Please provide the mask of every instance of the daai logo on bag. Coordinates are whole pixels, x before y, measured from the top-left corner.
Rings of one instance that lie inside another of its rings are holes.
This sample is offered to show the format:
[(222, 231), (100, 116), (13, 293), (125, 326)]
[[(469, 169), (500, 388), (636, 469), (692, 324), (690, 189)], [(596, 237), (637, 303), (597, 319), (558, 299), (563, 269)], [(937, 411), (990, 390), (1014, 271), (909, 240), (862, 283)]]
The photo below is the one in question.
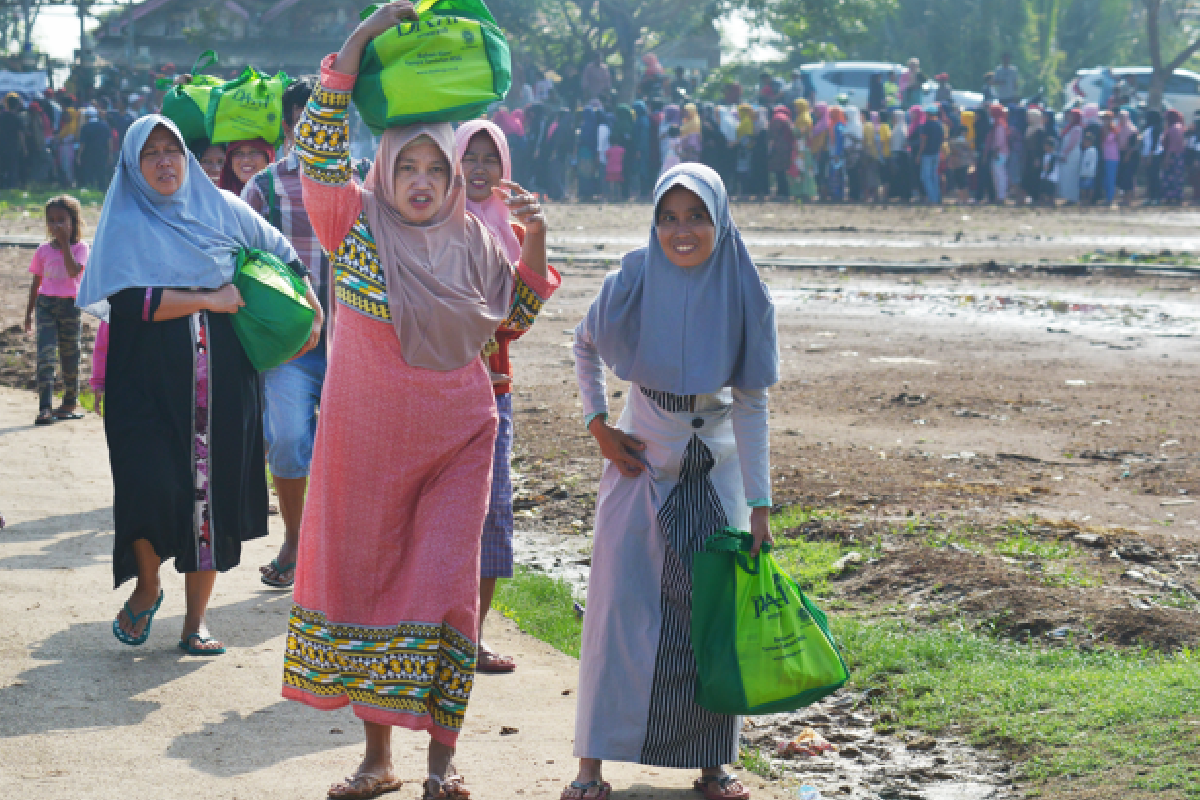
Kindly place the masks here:
[[(769, 616), (776, 616), (786, 606), (791, 604), (790, 598), (784, 587), (782, 576), (777, 573), (773, 576), (776, 593), (768, 593), (752, 597), (755, 609), (756, 619), (761, 618), (764, 613)], [(809, 617), (807, 610), (803, 608), (798, 608), (795, 615), (803, 621), (807, 621)]]
[(269, 94), (257, 98), (254, 93), (243, 88), (238, 88), (230, 98), (236, 103), (247, 108), (259, 108), (265, 110), (267, 109), (271, 98)]
[[(401, 37), (422, 32), (428, 34), (435, 31), (459, 25), (466, 20), (451, 16), (431, 16), (414, 22), (401, 22), (396, 26), (397, 35)], [(464, 33), (464, 38), (469, 44), (473, 38), (467, 39), (469, 31)]]

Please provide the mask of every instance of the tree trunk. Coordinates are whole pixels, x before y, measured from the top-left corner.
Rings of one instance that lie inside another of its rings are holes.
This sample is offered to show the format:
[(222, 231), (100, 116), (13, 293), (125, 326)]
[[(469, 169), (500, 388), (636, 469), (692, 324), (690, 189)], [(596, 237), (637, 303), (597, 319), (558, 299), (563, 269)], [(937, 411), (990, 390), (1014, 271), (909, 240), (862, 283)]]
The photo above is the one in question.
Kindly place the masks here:
[(1150, 77), (1147, 104), (1148, 109), (1158, 111), (1162, 111), (1162, 104), (1166, 81), (1168, 76), (1164, 70), (1160, 68), (1155, 70)]
[(1142, 0), (1146, 11), (1147, 29), (1147, 44), (1152, 68), (1147, 103), (1149, 110), (1161, 111), (1163, 95), (1166, 83), (1167, 73), (1163, 65), (1159, 28), (1161, 0)]

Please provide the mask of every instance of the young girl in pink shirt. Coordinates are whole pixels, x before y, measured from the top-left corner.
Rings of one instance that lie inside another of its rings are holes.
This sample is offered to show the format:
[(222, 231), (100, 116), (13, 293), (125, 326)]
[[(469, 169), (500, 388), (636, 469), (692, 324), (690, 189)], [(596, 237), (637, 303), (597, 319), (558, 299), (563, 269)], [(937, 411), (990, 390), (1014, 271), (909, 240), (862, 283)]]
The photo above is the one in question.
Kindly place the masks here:
[[(66, 194), (49, 199), (44, 208), (49, 240), (35, 251), (29, 271), (33, 274), (25, 321), (25, 334), (32, 333), (35, 316), (37, 325), (37, 376), (39, 396), (39, 412), (34, 424), (49, 425), (58, 420), (78, 419), (82, 417), (78, 410), (81, 313), (75, 302), (88, 254), (88, 245), (82, 241), (81, 208), (78, 200)], [(57, 410), (53, 408), (56, 359), (60, 362), (64, 392), (63, 401)]]

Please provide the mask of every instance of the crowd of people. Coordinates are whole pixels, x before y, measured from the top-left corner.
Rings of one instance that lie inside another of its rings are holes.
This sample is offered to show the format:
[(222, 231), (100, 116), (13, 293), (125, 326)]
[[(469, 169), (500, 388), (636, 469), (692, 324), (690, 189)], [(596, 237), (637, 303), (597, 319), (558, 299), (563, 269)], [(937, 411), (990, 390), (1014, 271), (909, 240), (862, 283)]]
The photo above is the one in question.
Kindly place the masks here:
[[(416, 12), (403, 0), (378, 7), (320, 67), (320, 78), (295, 80), (283, 96), (286, 142), (280, 157), (266, 141), (186, 142), (171, 119), (142, 115), (124, 133), (92, 246), (85, 246), (78, 202), (65, 195), (46, 204), (47, 243), (34, 254), (27, 329), (37, 320), (41, 425), (77, 419), (80, 310), (102, 318), (91, 380), (104, 421), (114, 487), (114, 585), (135, 584), (111, 628), (120, 644), (143, 647), (166, 599), (159, 571), (168, 560), (184, 575), (184, 619), (177, 644), (188, 656), (217, 657), (227, 650), (206, 624), (206, 612), (218, 575), (239, 566), (243, 542), (267, 535), (269, 466), (286, 528), (279, 554), (259, 571), (265, 586), (294, 591), (281, 673), (283, 696), (321, 710), (351, 706), (364, 725), (366, 752), (354, 774), (329, 788), (330, 798), (370, 798), (399, 789), (390, 741), (394, 726), (429, 732), (425, 799), (471, 796), (452, 762), (477, 673), (516, 670), (518, 664), (482, 642), (482, 624), (497, 580), (513, 574), (511, 351), (562, 281), (547, 259), (547, 222), (539, 198), (514, 179), (510, 136), (493, 121), (416, 124), (386, 130), (369, 164), (353, 159), (349, 107), (365, 45)], [(780, 378), (774, 307), (734, 223), (723, 178), (702, 164), (682, 163), (649, 177), (654, 205), (645, 247), (631, 252), (605, 282), (575, 334), (576, 370), (588, 429), (607, 461), (599, 492), (578, 701), (577, 774), (562, 792), (563, 800), (606, 800), (605, 759), (697, 770), (695, 788), (709, 800), (747, 800), (749, 791), (727, 767), (738, 758), (739, 718), (705, 710), (692, 699), (697, 672), (690, 641), (691, 556), (727, 524), (753, 533), (754, 553), (770, 538), (769, 389)], [(261, 372), (252, 366), (232, 319), (248, 303), (232, 282), (238, 252), (267, 253), (291, 270), (314, 314), (306, 343), (292, 360)], [(635, 386), (619, 420), (609, 419), (605, 367)], [(56, 359), (67, 387), (61, 406), (53, 408)]]
[(519, 87), (492, 117), (507, 137), (518, 178), (552, 200), (645, 199), (658, 176), (681, 162), (697, 162), (716, 170), (736, 198), (814, 202), (939, 202), (1061, 205), (1182, 204), (1189, 186), (1191, 203), (1200, 203), (1200, 118), (1188, 127), (1178, 111), (1157, 112), (1138, 107), (1132, 84), (1103, 71), (1099, 103), (1079, 101), (1056, 113), (1038, 96), (1022, 100), (1019, 72), (1006, 53), (1001, 64), (984, 76), (980, 102), (965, 107), (956, 100), (949, 74), (937, 74), (932, 103), (921, 104), (927, 80), (918, 59), (909, 59), (906, 70), (873, 74), (863, 108), (841, 93), (834, 101), (815, 101), (813, 86), (802, 70), (794, 70), (790, 84), (764, 71), (752, 98), (736, 82), (720, 86), (721, 102), (695, 101), (696, 84), (679, 69), (672, 81), (653, 55), (646, 56), (637, 101), (617, 103), (607, 67), (597, 59), (584, 72), (575, 109), (558, 98), (549, 80)]

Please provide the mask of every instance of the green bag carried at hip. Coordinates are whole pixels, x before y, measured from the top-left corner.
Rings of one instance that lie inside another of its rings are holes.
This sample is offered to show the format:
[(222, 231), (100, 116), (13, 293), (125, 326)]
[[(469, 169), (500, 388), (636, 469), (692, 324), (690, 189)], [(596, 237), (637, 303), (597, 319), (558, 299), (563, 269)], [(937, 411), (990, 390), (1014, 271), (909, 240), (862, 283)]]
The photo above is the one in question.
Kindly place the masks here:
[(296, 273), (273, 254), (258, 250), (242, 249), (237, 253), (237, 267), (233, 281), (245, 304), (231, 318), (235, 332), (254, 368), (261, 371), (275, 367), (293, 358), (307, 341), (311, 333), (315, 312), (306, 299), (306, 284)]
[[(388, 128), (420, 122), (462, 121), (478, 117), (492, 103), (504, 99), (511, 85), (511, 56), (505, 37), (482, 0), (422, 0), (415, 5), (421, 21), (401, 23), (372, 40), (365, 49), (352, 97), (361, 117), (376, 136)], [(378, 6), (370, 6), (361, 13), (365, 20)]]
[(754, 538), (748, 533), (727, 528), (707, 538), (704, 551), (694, 554), (691, 628), (692, 644), (697, 666), (695, 702), (712, 712), (732, 715), (774, 713), (794, 710), (811, 704), (839, 689), (848, 679), (848, 671), (830, 635), (825, 616), (778, 565), (765, 542), (757, 558), (749, 555)]
[[(214, 50), (208, 50), (201, 54), (193, 66), (189, 83), (172, 86), (163, 98), (161, 114), (175, 123), (188, 146), (194, 146), (198, 141), (208, 138), (206, 116), (212, 91), (226, 82), (222, 78), (198, 73), (202, 70), (217, 63), (218, 57)], [(170, 79), (161, 79), (162, 89), (172, 85)]]
[(252, 67), (247, 67), (238, 78), (212, 89), (207, 108), (205, 123), (208, 136), (211, 142), (220, 144), (261, 138), (273, 146), (283, 138), (283, 116), (282, 95), (291, 80), (283, 71), (274, 76), (263, 75)]

